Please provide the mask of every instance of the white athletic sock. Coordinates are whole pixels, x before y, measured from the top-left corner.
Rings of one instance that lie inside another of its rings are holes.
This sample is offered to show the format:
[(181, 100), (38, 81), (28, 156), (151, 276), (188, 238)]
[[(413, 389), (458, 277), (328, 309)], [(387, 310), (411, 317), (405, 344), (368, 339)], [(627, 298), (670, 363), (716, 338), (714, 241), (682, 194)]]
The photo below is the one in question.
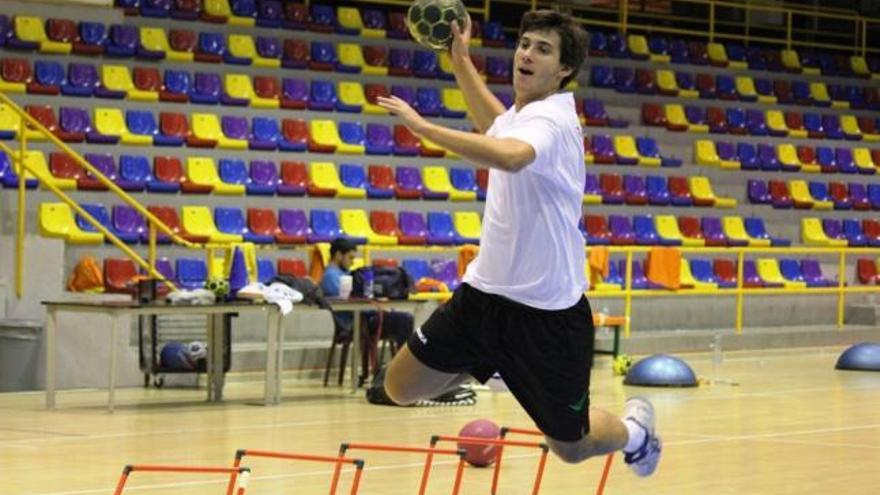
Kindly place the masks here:
[(623, 422), (628, 432), (628, 440), (622, 451), (626, 453), (632, 453), (637, 451), (645, 442), (647, 433), (644, 427), (631, 418), (624, 418)]

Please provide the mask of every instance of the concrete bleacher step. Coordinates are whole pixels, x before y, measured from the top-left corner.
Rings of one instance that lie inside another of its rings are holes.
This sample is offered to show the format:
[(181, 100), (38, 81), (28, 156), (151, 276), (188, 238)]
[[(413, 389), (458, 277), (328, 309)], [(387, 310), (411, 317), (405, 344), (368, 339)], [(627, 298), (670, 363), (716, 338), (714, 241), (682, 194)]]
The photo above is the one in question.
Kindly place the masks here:
[(863, 304), (850, 304), (846, 306), (845, 313), (845, 323), (849, 325), (865, 325), (876, 326), (879, 321), (880, 323), (880, 306), (869, 303)]

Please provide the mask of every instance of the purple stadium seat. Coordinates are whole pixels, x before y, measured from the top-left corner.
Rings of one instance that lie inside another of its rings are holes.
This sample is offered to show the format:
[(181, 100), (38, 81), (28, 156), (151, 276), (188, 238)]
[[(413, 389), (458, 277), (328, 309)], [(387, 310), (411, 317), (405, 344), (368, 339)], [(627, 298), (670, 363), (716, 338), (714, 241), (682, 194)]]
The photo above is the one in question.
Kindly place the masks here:
[(421, 174), (418, 168), (406, 166), (397, 166), (395, 170), (395, 177), (396, 181), (395, 192), (395, 196), (399, 199), (414, 199), (421, 198), (424, 187), (422, 181)]
[(388, 125), (377, 123), (368, 123), (366, 126), (366, 142), (365, 149), (367, 154), (372, 155), (387, 155), (391, 154), (394, 143), (391, 129)]

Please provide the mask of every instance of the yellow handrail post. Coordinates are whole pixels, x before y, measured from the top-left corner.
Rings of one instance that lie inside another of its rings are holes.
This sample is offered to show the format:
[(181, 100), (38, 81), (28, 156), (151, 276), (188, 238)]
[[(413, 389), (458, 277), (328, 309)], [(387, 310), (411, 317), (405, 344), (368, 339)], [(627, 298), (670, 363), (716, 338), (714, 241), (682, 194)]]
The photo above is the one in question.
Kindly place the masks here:
[(786, 13), (787, 20), (786, 39), (786, 48), (790, 50), (792, 47), (792, 23), (793, 13), (791, 10), (787, 10)]
[(537, 10), (537, 0), (531, 0), (531, 11), (533, 11)]
[(490, 10), (490, 0), (484, 0), (483, 17), (483, 21), (484, 23), (488, 21), (489, 20)]
[(628, 27), (628, 0), (620, 0), (620, 21), (622, 33), (626, 34)]
[(709, 5), (709, 42), (714, 42), (715, 30), (715, 3), (712, 1)]
[(369, 266), (371, 261), (371, 249), (370, 247), (367, 243), (364, 247), (363, 251), (364, 263), (365, 266)]
[(153, 222), (149, 222), (148, 239), (148, 262), (151, 268), (155, 270), (156, 269), (157, 255), (157, 234), (155, 225)]
[(744, 263), (745, 251), (741, 249), (738, 251), (737, 262), (737, 284), (736, 289), (737, 293), (736, 310), (736, 327), (735, 329), (737, 334), (741, 334), (743, 327), (743, 312), (744, 300), (743, 283)]
[(844, 289), (845, 285), (846, 275), (845, 268), (846, 270), (846, 250), (841, 249), (839, 253), (838, 279), (838, 305), (837, 324), (838, 330), (842, 330), (844, 324), (845, 302), (845, 293)]
[(868, 27), (867, 23), (867, 19), (860, 19), (861, 29), (861, 34), (860, 53), (863, 58), (867, 56), (866, 49), (867, 51), (866, 44), (866, 39), (867, 35), (866, 34)]
[(624, 314), (625, 320), (624, 333), (624, 337), (628, 338), (630, 336), (631, 326), (632, 300), (632, 269), (633, 251), (629, 249), (627, 252), (625, 274), (625, 301)]
[(23, 117), (20, 117), (20, 124), (19, 128), (20, 136), (20, 146), (17, 172), (18, 174), (18, 205), (16, 244), (16, 271), (15, 276), (16, 292), (16, 296), (19, 300), (23, 297), (24, 263), (25, 242), (26, 224), (26, 186), (27, 176), (24, 164), (27, 144), (27, 134), (25, 130), (25, 122)]

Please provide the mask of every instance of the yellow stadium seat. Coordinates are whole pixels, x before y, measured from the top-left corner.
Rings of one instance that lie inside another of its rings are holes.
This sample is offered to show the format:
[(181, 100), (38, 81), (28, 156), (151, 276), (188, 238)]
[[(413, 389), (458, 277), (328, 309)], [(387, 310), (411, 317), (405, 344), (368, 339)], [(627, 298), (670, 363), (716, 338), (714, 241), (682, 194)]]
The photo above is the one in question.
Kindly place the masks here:
[(444, 193), (450, 196), (452, 200), (452, 190), (453, 190), (447, 169), (442, 166), (427, 166), (422, 169), (423, 181), (424, 186), (430, 193)]
[(332, 196), (336, 195), (340, 188), (344, 187), (339, 177), (338, 173), (334, 164), (329, 162), (313, 162), (309, 164), (309, 184), (313, 187), (333, 192)]
[(467, 113), (468, 109), (463, 94), (460, 89), (454, 88), (443, 88), (441, 92), (442, 104), (448, 110), (456, 112), (463, 112)]
[(253, 65), (257, 67), (280, 68), (280, 59), (263, 57), (257, 52), (254, 39), (249, 35), (232, 34), (228, 36), (228, 45), (227, 50), (231, 56), (244, 59), (249, 59)]
[(805, 244), (811, 246), (844, 247), (848, 245), (848, 241), (841, 239), (832, 239), (827, 237), (822, 226), (821, 220), (817, 218), (801, 218), (802, 239)]
[[(810, 194), (808, 183), (804, 180), (789, 180), (789, 188), (792, 198), (796, 204), (800, 204), (802, 208), (831, 209), (829, 208), (834, 205), (829, 202), (818, 201)], [(820, 208), (820, 203), (823, 206)]]
[(857, 118), (853, 115), (842, 115), (840, 118), (841, 127), (844, 133), (850, 138), (850, 136), (856, 136), (863, 137), (861, 130), (858, 124)]
[(757, 239), (750, 237), (745, 229), (744, 223), (742, 218), (738, 216), (729, 216), (722, 219), (722, 228), (725, 235), (731, 240), (741, 242), (746, 242), (752, 246), (771, 246), (771, 241), (767, 239)]
[(871, 72), (867, 63), (864, 57), (858, 56), (850, 56), (850, 64), (851, 68), (856, 75), (866, 77), (871, 77)]
[(280, 107), (280, 102), (278, 99), (258, 97), (254, 91), (250, 76), (243, 74), (227, 73), (224, 78), (224, 91), (232, 98), (248, 100), (250, 106), (257, 108), (276, 109)]
[(388, 235), (377, 234), (371, 227), (366, 212), (361, 209), (342, 209), (339, 213), (340, 223), (341, 229), (346, 236), (366, 238), (368, 243), (374, 245), (396, 245), (398, 242), (397, 237)]
[(18, 138), (20, 134), (21, 124), (20, 116), (10, 107), (4, 104), (0, 104), (0, 131), (5, 132), (13, 132), (16, 138)]
[(728, 160), (721, 160), (717, 153), (714, 141), (706, 139), (694, 141), (694, 152), (697, 164), (713, 166), (719, 166), (723, 169), (736, 169), (740, 168), (739, 162)]
[(656, 77), (657, 85), (661, 92), (671, 96), (678, 95), (680, 89), (678, 85), (673, 71), (666, 69), (658, 69), (656, 72)]
[(725, 48), (723, 44), (714, 42), (710, 42), (707, 46), (708, 55), (711, 62), (715, 64), (721, 65), (725, 65), (729, 64), (729, 60), (727, 56)]
[[(75, 179), (68, 179), (55, 177), (51, 172), (46, 160), (44, 153), (41, 151), (27, 151), (25, 155), (25, 160), (28, 171), (25, 176), (26, 179), (38, 178), (42, 184), (47, 182), (63, 190), (69, 190), (76, 189), (77, 184)], [(19, 176), (21, 175), (19, 165), (15, 162), (14, 169)], [(13, 161), (18, 157), (18, 152), (13, 157)]]
[(127, 98), (140, 101), (158, 101), (159, 97), (158, 92), (141, 90), (135, 87), (128, 67), (121, 65), (116, 65), (108, 64), (101, 67), (101, 83), (107, 90), (124, 92), (127, 94)]
[(778, 145), (776, 149), (777, 160), (785, 167), (795, 167), (802, 168), (803, 164), (798, 157), (794, 145), (787, 143)]
[(224, 195), (243, 195), (245, 192), (245, 185), (241, 184), (232, 184), (224, 182), (220, 178), (213, 158), (207, 157), (188, 157), (186, 164), (186, 180), (194, 185), (203, 186), (211, 186), (214, 193)]
[(859, 169), (869, 173), (876, 173), (877, 169), (876, 165), (873, 160), (869, 149), (862, 147), (852, 149), (855, 164)]
[(799, 289), (806, 288), (806, 282), (800, 281), (790, 281), (784, 278), (781, 273), (778, 262), (775, 258), (761, 258), (757, 260), (756, 266), (759, 276), (766, 282), (774, 284), (780, 284), (786, 288)]
[(737, 202), (735, 198), (719, 197), (715, 195), (708, 178), (704, 176), (692, 176), (688, 178), (690, 189), (695, 201), (702, 202), (712, 202), (716, 208), (732, 208), (736, 207)]
[(230, 7), (228, 0), (205, 0), (203, 3), (203, 12), (213, 17), (222, 18), (226, 18), (226, 22), (231, 25), (250, 27), (255, 25), (255, 19), (251, 17), (243, 17), (234, 15)]
[(41, 52), (49, 53), (70, 54), (72, 47), (71, 43), (51, 41), (48, 38), (45, 31), (43, 19), (38, 17), (16, 15), (14, 18), (14, 31), (17, 38), (23, 41), (39, 43)]
[(202, 113), (196, 113), (191, 115), (192, 123), (192, 131), (195, 137), (201, 139), (216, 141), (219, 147), (229, 149), (247, 149), (248, 143), (246, 140), (234, 139), (229, 138), (224, 135), (221, 128), (220, 122), (216, 114)]
[(602, 204), (602, 196), (598, 195), (590, 194), (584, 194), (583, 199), (583, 204), (588, 205), (595, 205)]
[(359, 68), (359, 71), (365, 74), (383, 75), (387, 75), (387, 68), (383, 67), (368, 67), (364, 60), (361, 45), (354, 43), (337, 43), (337, 50), (339, 63), (343, 65)]
[(151, 51), (164, 52), (166, 60), (188, 62), (193, 62), (194, 54), (190, 52), (185, 52), (173, 50), (169, 44), (165, 30), (161, 28), (145, 27), (140, 27), (140, 43), (146, 49)]
[(801, 72), (803, 68), (800, 62), (798, 53), (794, 50), (788, 49), (783, 49), (781, 52), (781, 56), (784, 67), (790, 71), (797, 72)]
[(630, 52), (635, 56), (639, 58), (649, 58), (651, 55), (646, 38), (642, 35), (631, 34), (627, 36), (627, 44)]
[(717, 283), (700, 281), (695, 278), (692, 273), (689, 260), (682, 258), (680, 265), (680, 286), (683, 288), (687, 288), (691, 287), (698, 290), (714, 290), (718, 289)]
[(440, 52), (438, 55), (438, 63), (440, 71), (442, 75), (447, 75), (454, 76), (454, 68), (450, 57), (447, 52)]
[(767, 110), (765, 113), (765, 119), (768, 129), (774, 133), (783, 133), (786, 135), (790, 132), (785, 121), (784, 114), (779, 110)]
[(165, 52), (165, 59), (172, 60), (178, 62), (193, 62), (193, 52), (182, 52), (172, 49), (164, 29), (160, 28), (141, 27), (141, 45), (148, 50), (159, 51)]
[(366, 198), (366, 191), (361, 188), (348, 187), (341, 182), (336, 168), (334, 164), (329, 162), (311, 162), (309, 168), (309, 175), (311, 183), (317, 188), (335, 190), (336, 192), (336, 197), (360, 199)]
[(435, 156), (439, 157), (446, 156), (450, 158), (458, 157), (458, 155), (450, 151), (440, 147), (440, 146), (426, 138), (422, 137), (420, 140), (420, 146), (424, 154), (431, 156)]
[(481, 222), (479, 214), (475, 212), (462, 212), (460, 211), (453, 214), (453, 222), (455, 231), (462, 237), (468, 238), (479, 239), (481, 232)]
[(104, 235), (99, 232), (87, 232), (80, 229), (75, 220), (74, 214), (70, 207), (65, 203), (44, 203), (40, 204), (39, 219), (39, 226), (41, 235), (45, 237), (58, 238), (64, 239), (66, 242), (74, 244), (99, 244), (104, 242)]
[(338, 97), (341, 103), (345, 105), (362, 109), (367, 103), (363, 87), (360, 82), (352, 81), (340, 81), (337, 86)]
[(683, 246), (704, 246), (705, 244), (704, 239), (685, 238), (680, 231), (676, 217), (672, 215), (656, 215), (654, 218), (655, 226), (659, 235), (663, 238), (680, 241)]
[(664, 104), (664, 110), (667, 122), (667, 126), (671, 129), (675, 128), (675, 130), (682, 129), (688, 130), (691, 127), (686, 117), (683, 106), (679, 104)]
[(339, 7), (337, 11), (337, 18), (341, 27), (348, 29), (356, 29), (360, 31), (360, 36), (367, 38), (386, 38), (386, 31), (383, 29), (377, 29), (365, 28), (361, 17), (359, 9), (352, 7)]
[[(809, 84), (810, 94), (811, 98), (818, 103), (831, 104), (831, 99), (828, 92), (825, 84), (821, 82), (810, 82)], [(847, 102), (846, 108), (848, 108), (848, 104)]]
[(136, 135), (129, 132), (122, 111), (116, 108), (111, 108), (97, 107), (94, 111), (94, 123), (96, 131), (103, 135), (118, 137), (122, 144), (147, 146), (151, 146), (154, 143), (152, 137), (147, 135)]
[(639, 159), (639, 155), (635, 145), (635, 141), (632, 136), (624, 135), (616, 135), (613, 139), (615, 153), (616, 153), (619, 159), (623, 159), (628, 161), (632, 160), (637, 162)]
[(344, 143), (339, 136), (338, 129), (334, 120), (312, 120), (310, 123), (310, 132), (312, 140), (319, 146), (334, 146), (337, 153), (350, 154), (365, 154), (365, 149), (364, 145)]
[(737, 76), (735, 79), (735, 84), (737, 93), (742, 97), (751, 98), (757, 99), (758, 95), (756, 91), (753, 79), (749, 76)]
[(214, 222), (211, 210), (206, 206), (195, 206), (191, 205), (182, 207), (182, 224), (186, 232), (193, 235), (207, 237), (211, 243), (227, 243), (242, 242), (243, 239), (241, 235), (225, 233), (218, 230)]

